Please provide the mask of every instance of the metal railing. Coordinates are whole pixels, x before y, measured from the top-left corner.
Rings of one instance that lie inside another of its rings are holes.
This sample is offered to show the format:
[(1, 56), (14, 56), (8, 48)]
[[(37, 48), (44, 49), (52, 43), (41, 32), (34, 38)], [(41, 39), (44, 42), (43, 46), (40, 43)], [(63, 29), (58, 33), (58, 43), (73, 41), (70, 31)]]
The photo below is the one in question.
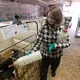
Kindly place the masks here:
[[(24, 41), (36, 35), (36, 34), (34, 34), (30, 36), (22, 40), (21, 40), (18, 42), (0, 51), (0, 53), (1, 53), (15, 46), (23, 41)], [(30, 45), (34, 43), (36, 40), (37, 39), (34, 40), (24, 47), (19, 50), (20, 51), (22, 51), (23, 49), (24, 53), (24, 55), (26, 50), (24, 49), (26, 48)], [(35, 24), (36, 22), (37, 33), (38, 36), (38, 23), (35, 21), (31, 21), (29, 22), (25, 22), (26, 24), (34, 22)], [(5, 61), (10, 58), (14, 59), (13, 58), (12, 56), (13, 56), (18, 52), (14, 53), (14, 54), (10, 56), (6, 59), (0, 63), (0, 65)], [(19, 80), (21, 80), (18, 74), (17, 67), (15, 70), (16, 74), (16, 78)], [(8, 26), (2, 26), (4, 27), (0, 27), (1, 28), (6, 27)], [(26, 73), (24, 72), (23, 72), (24, 74)], [(27, 69), (26, 68), (26, 70), (27, 70)], [(25, 79), (25, 78), (24, 77), (24, 79)]]
[(46, 19), (43, 19), (41, 22), (41, 28), (43, 25), (44, 20), (46, 23)]
[(32, 22), (36, 23), (37, 34), (38, 36), (38, 23), (35, 21), (31, 21), (27, 22), (24, 22), (28, 24), (29, 23), (34, 23)]
[[(16, 45), (23, 41), (24, 41), (29, 38), (35, 35), (36, 35), (36, 34), (34, 34), (30, 36), (14, 44), (0, 51), (0, 53)], [(25, 22), (26, 24), (31, 23), (36, 23), (36, 31), (37, 29), (36, 33), (37, 33), (38, 36), (38, 23), (35, 21), (28, 21), (30, 22)], [(1, 26), (0, 28), (6, 27), (10, 25), (5, 25), (7, 26)], [(23, 22), (23, 24), (24, 24), (24, 23)]]

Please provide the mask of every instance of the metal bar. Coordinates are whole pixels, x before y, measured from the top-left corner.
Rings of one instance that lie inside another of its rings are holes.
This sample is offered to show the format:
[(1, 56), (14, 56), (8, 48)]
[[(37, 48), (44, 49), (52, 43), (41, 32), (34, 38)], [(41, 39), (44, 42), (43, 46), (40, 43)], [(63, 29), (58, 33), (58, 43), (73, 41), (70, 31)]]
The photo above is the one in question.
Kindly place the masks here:
[[(36, 34), (33, 34), (33, 35), (28, 37), (16, 43), (15, 44), (8, 47), (0, 51), (0, 53), (16, 45), (17, 44), (18, 44), (23, 41), (33, 36), (34, 35), (36, 35)], [(32, 23), (32, 22), (36, 23), (37, 27), (37, 33), (38, 36), (38, 23), (35, 21), (30, 21), (28, 22), (24, 22), (27, 23)], [(8, 26), (2, 26), (4, 27), (0, 27), (1, 28), (6, 27)], [(23, 24), (24, 24), (24, 23), (23, 22)]]
[(29, 44), (20, 50), (26, 49), (25, 48), (27, 47), (31, 44), (36, 41), (36, 39)]
[(38, 23), (35, 21), (30, 21), (28, 22), (24, 22), (27, 23), (32, 23), (32, 22), (36, 23), (37, 27), (37, 36), (38, 34)]
[[(38, 33), (38, 23), (35, 21), (29, 21), (24, 23), (32, 23), (32, 22), (36, 23), (37, 27), (37, 35)], [(1, 26), (0, 28), (1, 28), (9, 26), (10, 25), (5, 25), (7, 26)], [(23, 22), (22, 24), (24, 24)]]
[[(23, 50), (24, 49), (34, 42), (37, 40), (35, 40), (33, 41), (26, 46), (20, 50), (19, 51)], [(12, 58), (13, 55), (11, 56), (4, 60), (5, 61), (0, 62), (0, 64), (7, 60), (9, 58)], [(14, 53), (14, 55), (15, 55), (15, 54)]]
[(43, 19), (41, 22), (41, 27), (43, 26), (42, 23), (45, 22), (43, 21), (47, 19)]
[(16, 45), (23, 41), (24, 41), (29, 38), (37, 34), (34, 34), (30, 36), (14, 44), (0, 51), (0, 53)]
[(6, 25), (4, 26), (0, 26), (0, 28), (7, 27), (10, 25)]

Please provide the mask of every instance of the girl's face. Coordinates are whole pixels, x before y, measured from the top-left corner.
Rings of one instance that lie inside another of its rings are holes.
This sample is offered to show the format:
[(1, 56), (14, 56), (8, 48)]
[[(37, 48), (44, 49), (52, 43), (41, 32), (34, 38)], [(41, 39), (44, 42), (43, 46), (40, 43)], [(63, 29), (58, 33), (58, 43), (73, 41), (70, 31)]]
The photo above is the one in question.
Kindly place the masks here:
[(52, 14), (49, 12), (47, 16), (48, 23), (52, 25), (53, 24), (55, 23), (55, 20)]

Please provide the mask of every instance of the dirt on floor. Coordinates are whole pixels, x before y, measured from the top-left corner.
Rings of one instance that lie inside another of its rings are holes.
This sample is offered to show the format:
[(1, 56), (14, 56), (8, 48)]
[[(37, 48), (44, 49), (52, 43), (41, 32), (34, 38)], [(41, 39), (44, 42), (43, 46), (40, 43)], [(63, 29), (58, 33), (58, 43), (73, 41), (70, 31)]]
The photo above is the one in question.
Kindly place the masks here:
[(51, 72), (49, 68), (49, 70), (48, 79), (46, 80), (80, 80), (80, 38), (78, 39), (76, 39), (72, 40), (72, 42), (70, 47), (64, 50), (64, 54), (61, 60), (61, 62), (59, 68), (58, 68), (56, 76), (54, 78), (51, 76)]

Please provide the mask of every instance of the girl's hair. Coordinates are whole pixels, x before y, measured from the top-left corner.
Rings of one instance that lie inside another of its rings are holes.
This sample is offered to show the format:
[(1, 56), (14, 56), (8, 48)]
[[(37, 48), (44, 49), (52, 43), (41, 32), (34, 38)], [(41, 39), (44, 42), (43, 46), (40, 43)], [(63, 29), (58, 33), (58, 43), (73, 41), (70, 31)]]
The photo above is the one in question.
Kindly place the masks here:
[[(54, 18), (56, 20), (55, 24), (60, 25), (62, 21), (62, 17), (63, 18), (61, 9), (57, 6), (55, 5), (56, 6), (51, 6), (51, 7), (48, 12), (47, 15), (50, 11), (50, 13)], [(46, 19), (46, 24), (48, 24), (48, 21)]]

